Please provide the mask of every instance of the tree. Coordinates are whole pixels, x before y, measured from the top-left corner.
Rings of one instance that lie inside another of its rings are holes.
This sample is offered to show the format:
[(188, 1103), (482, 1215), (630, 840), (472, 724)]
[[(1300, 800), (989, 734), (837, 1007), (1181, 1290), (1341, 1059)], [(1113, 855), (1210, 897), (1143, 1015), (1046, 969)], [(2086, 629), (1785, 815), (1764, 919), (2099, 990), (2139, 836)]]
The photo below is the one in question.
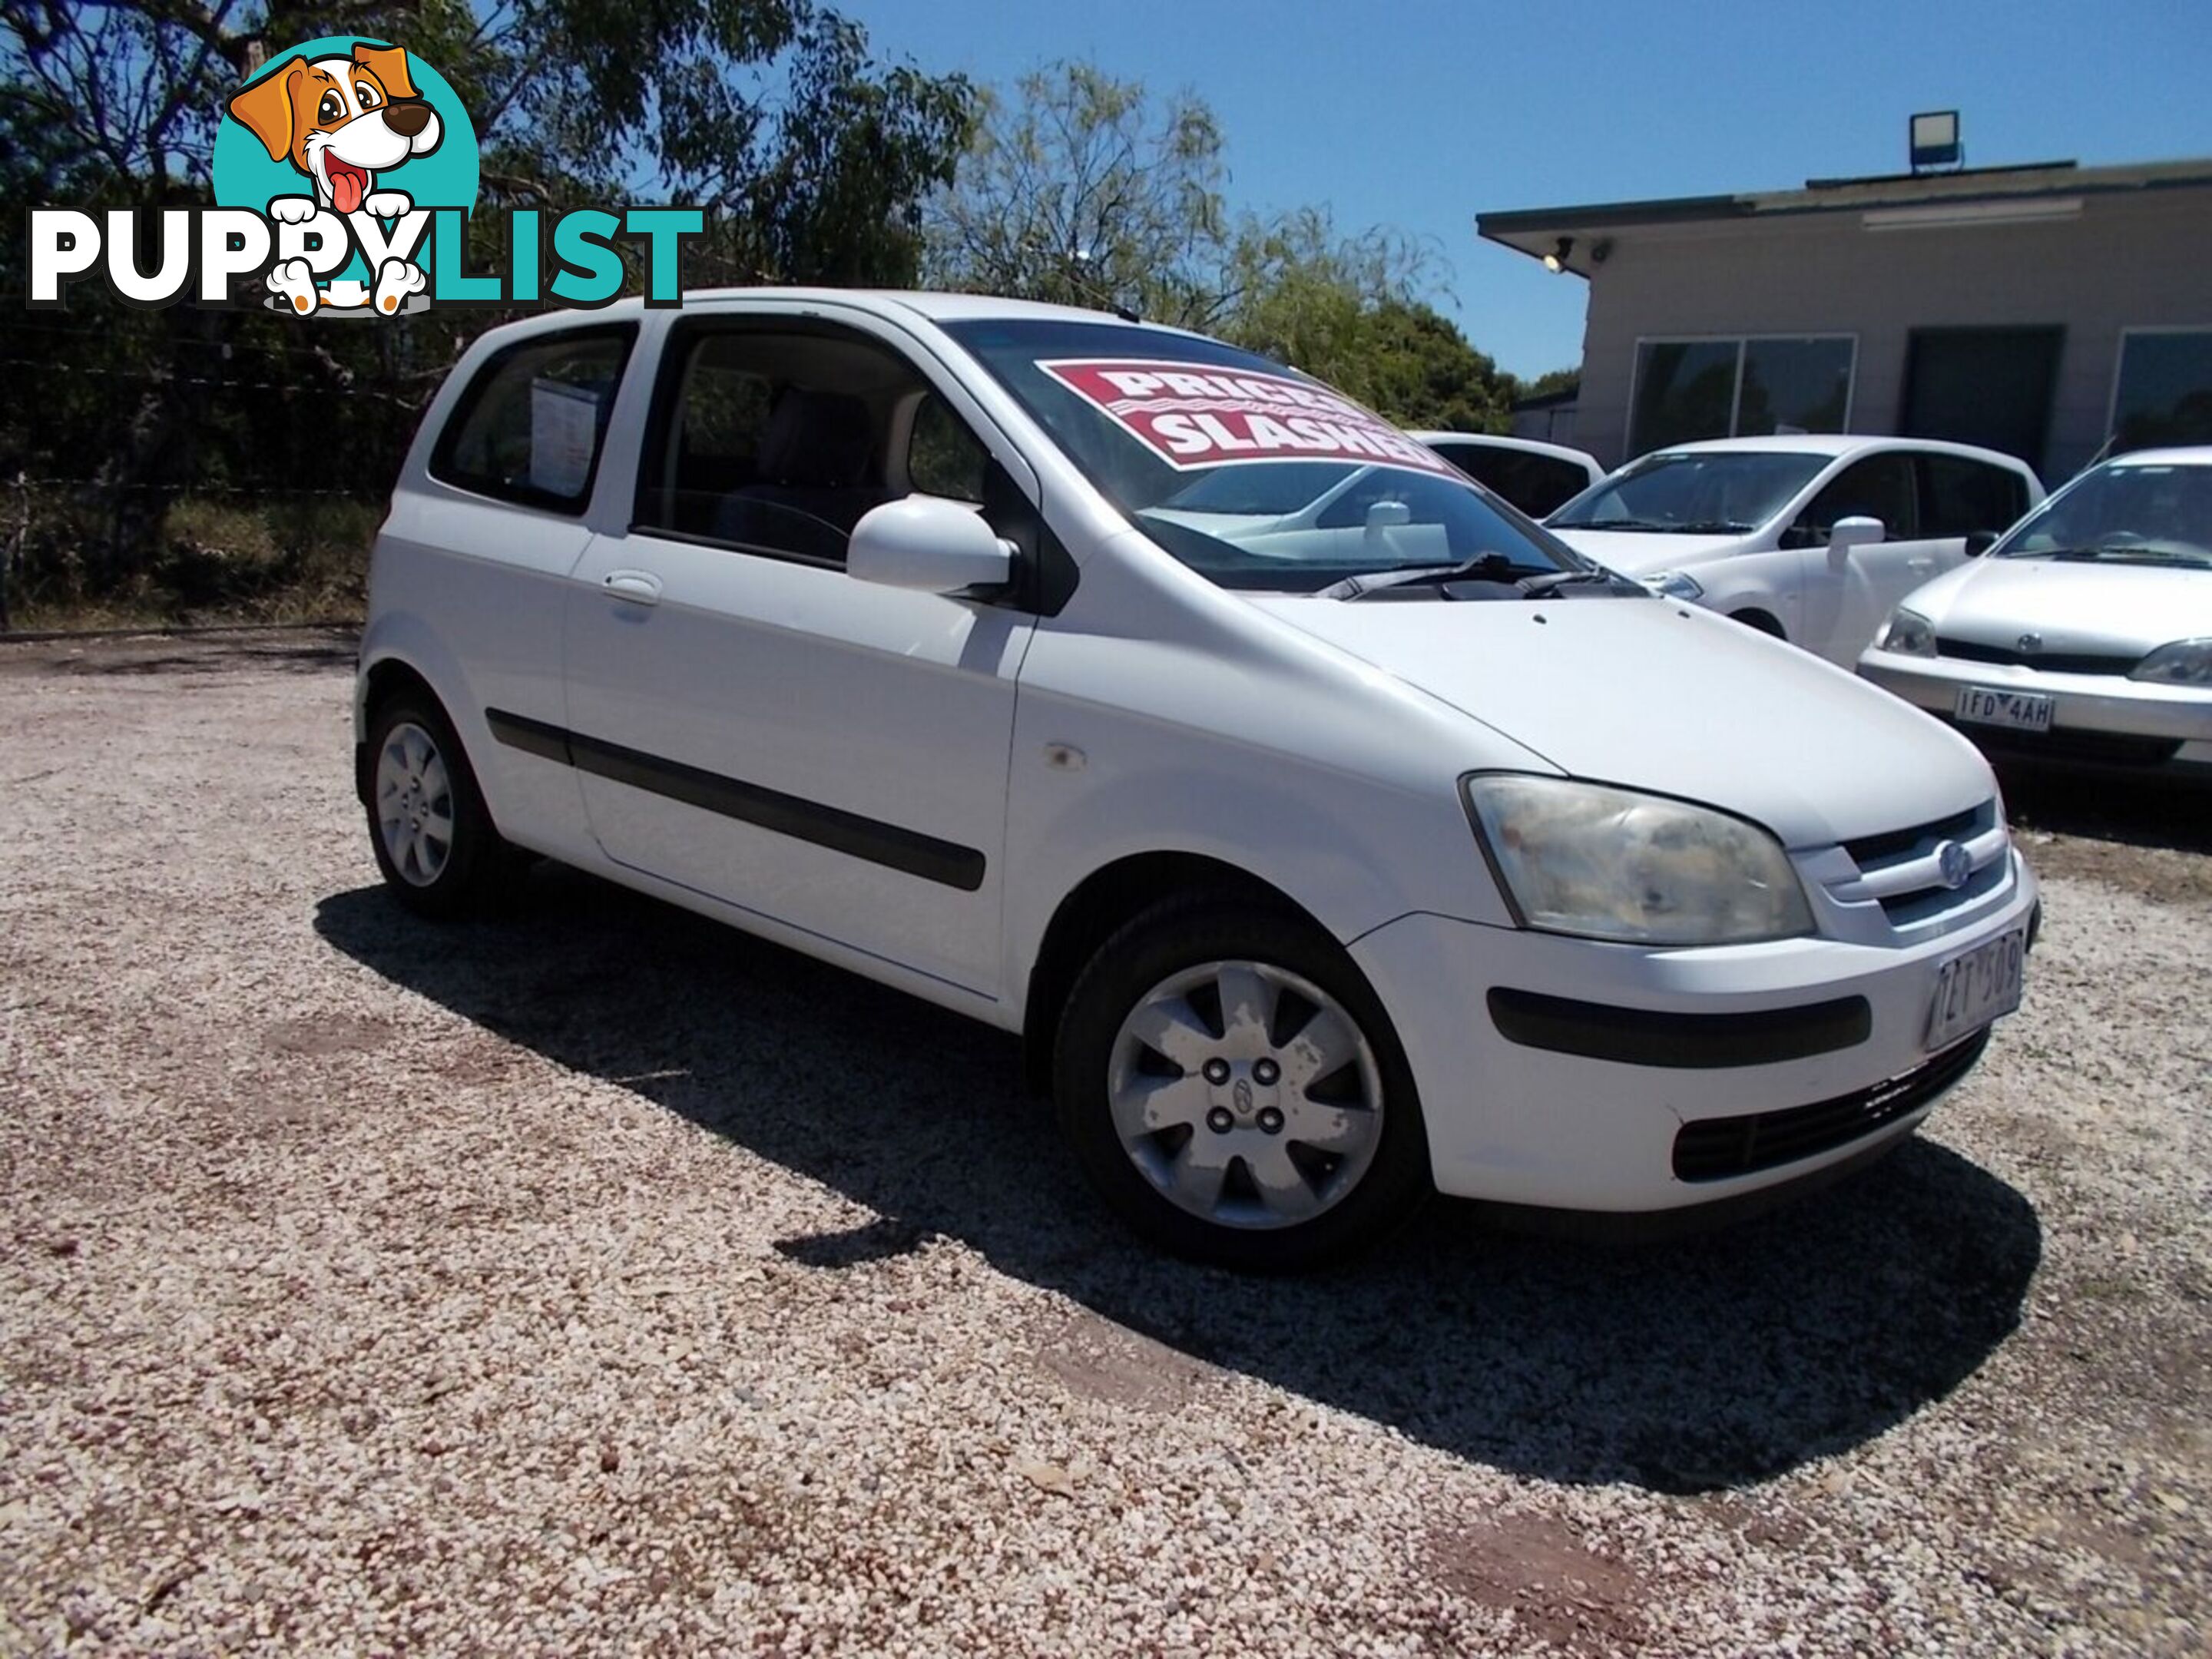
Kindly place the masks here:
[(1212, 332), (1307, 370), (1406, 422), (1485, 430), (1504, 427), (1508, 381), (1421, 297), (1437, 285), (1434, 250), (1381, 228), (1346, 236), (1324, 208), (1231, 219), (1224, 203), (1224, 136), (1210, 107), (1190, 94), (1155, 100), (1139, 82), (1117, 80), (1091, 64), (1058, 62), (1022, 76), (1011, 96), (986, 93), (982, 114), (951, 185), (931, 197), (925, 214), (925, 277), (936, 286), (1098, 307), (1127, 307), (1147, 319)]
[(986, 93), (981, 114), (951, 185), (931, 198), (925, 216), (925, 272), (932, 285), (1056, 302), (1131, 308), (1149, 319), (1201, 329), (1217, 323), (1229, 298), (1231, 245), (1221, 188), (1225, 178), (1219, 129), (1210, 107), (1187, 93), (1156, 104), (1140, 82), (1115, 80), (1092, 64), (1059, 62), (1024, 75), (1011, 98)]
[[(229, 94), (272, 55), (301, 40), (343, 33), (398, 41), (452, 82), (478, 131), (483, 206), (549, 208), (667, 199), (708, 208), (708, 234), (684, 251), (690, 280), (911, 283), (920, 269), (921, 197), (949, 182), (974, 116), (969, 83), (874, 60), (859, 27), (806, 0), (0, 0), (0, 217), (15, 225), (37, 203), (149, 208), (210, 201), (213, 148)], [(0, 292), (14, 295), (0, 328), (0, 482), (15, 476), (66, 481), (26, 560), (67, 557), (95, 588), (127, 578), (153, 557), (167, 506), (182, 491), (382, 490), (395, 470), (422, 404), (462, 344), (496, 316), (438, 310), (368, 328), (307, 328), (248, 309), (137, 311), (81, 284), (61, 316), (21, 311), (23, 239), (0, 245)], [(481, 258), (499, 234), (481, 213), (469, 227)]]
[(1575, 392), (1578, 390), (1581, 370), (1578, 366), (1550, 370), (1529, 380), (1514, 380), (1513, 392), (1516, 399)]
[(1504, 430), (1510, 410), (1510, 380), (1468, 343), (1455, 325), (1418, 296), (1431, 287), (1435, 258), (1431, 250), (1382, 229), (1340, 237), (1325, 210), (1305, 210), (1269, 224), (1249, 221), (1237, 252), (1237, 294), (1224, 331), (1236, 342), (1310, 372), (1407, 427), (1471, 431)]

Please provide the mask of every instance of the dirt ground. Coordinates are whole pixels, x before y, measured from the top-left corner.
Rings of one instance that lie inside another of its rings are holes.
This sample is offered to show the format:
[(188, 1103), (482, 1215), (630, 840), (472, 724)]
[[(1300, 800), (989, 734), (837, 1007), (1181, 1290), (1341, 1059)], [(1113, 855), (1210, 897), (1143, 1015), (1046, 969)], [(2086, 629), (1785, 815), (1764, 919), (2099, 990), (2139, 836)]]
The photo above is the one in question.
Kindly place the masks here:
[(0, 1651), (148, 1653), (1890, 1654), (2203, 1654), (2212, 1647), (2212, 796), (2173, 787), (2006, 775), (2014, 826), (2048, 889), (2025, 1008), (1913, 1142), (1847, 1184), (1728, 1231), (1631, 1249), (1499, 1236), (1449, 1204), (1351, 1271), (1253, 1283), (1146, 1255), (1092, 1206), (1020, 1082), (1010, 1040), (777, 949), (561, 870), (541, 869), (514, 915), (452, 929), (407, 919), (379, 890), (349, 780), (350, 640), (308, 634), (0, 646)]

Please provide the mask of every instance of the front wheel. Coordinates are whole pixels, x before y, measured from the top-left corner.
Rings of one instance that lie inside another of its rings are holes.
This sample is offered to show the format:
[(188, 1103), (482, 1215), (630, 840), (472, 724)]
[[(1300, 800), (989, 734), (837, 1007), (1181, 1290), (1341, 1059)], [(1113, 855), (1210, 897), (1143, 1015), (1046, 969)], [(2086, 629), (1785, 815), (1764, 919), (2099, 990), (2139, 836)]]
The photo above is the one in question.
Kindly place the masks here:
[(1425, 1131), (1411, 1076), (1379, 1001), (1339, 945), (1310, 925), (1286, 914), (1219, 900), (1169, 901), (1127, 925), (1102, 947), (1072, 991), (1055, 1045), (1055, 1097), (1063, 1128), (1093, 1185), (1133, 1229), (1175, 1254), (1249, 1271), (1290, 1271), (1315, 1266), (1364, 1248), (1408, 1217), (1430, 1188)]

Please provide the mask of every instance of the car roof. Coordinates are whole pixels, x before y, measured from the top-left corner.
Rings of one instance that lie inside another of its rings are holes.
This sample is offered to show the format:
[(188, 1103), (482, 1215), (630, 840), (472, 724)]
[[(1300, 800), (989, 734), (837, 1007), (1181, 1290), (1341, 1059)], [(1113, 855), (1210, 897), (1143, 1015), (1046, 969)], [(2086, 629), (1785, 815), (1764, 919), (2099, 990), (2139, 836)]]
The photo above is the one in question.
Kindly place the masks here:
[(1592, 467), (1602, 474), (1603, 469), (1589, 453), (1573, 447), (1547, 441), (1501, 434), (1446, 431), (1409, 431), (1408, 435), (1425, 444), (1455, 442), (1541, 455)]
[(1809, 433), (1749, 436), (1692, 441), (1661, 446), (1649, 453), (1788, 453), (1840, 458), (1894, 450), (1950, 454), (2026, 471), (2032, 471), (2018, 458), (1986, 448), (1943, 441), (1878, 434)]
[[(992, 319), (1056, 320), (1141, 327), (1165, 337), (1196, 337), (1192, 331), (1154, 322), (1130, 320), (1107, 311), (983, 295), (879, 289), (758, 286), (685, 289), (681, 301), (685, 309), (750, 301), (811, 301), (884, 314), (903, 313), (939, 322)], [(641, 297), (632, 295), (596, 309), (550, 309), (504, 325), (497, 331), (533, 331), (546, 327), (586, 325), (599, 319), (634, 317), (644, 309)]]
[(2212, 466), (2212, 445), (2169, 447), (2130, 452), (2111, 458), (2105, 465), (2113, 467), (2140, 465), (2170, 465)]

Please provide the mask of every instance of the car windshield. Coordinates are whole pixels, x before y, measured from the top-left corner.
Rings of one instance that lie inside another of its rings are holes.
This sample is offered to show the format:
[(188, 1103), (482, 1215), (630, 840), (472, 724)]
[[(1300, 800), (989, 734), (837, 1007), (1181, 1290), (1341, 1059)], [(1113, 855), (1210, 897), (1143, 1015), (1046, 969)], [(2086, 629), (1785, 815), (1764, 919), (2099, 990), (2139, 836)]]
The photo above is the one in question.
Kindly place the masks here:
[(1990, 550), (1996, 557), (2065, 559), (2212, 568), (2212, 465), (2150, 465), (2117, 462), (2097, 468), (2051, 499)]
[(1265, 358), (1214, 341), (1133, 325), (1048, 319), (994, 319), (951, 321), (945, 328), (1033, 416), (1097, 487), (1165, 551), (1220, 586), (1250, 590), (1313, 593), (1358, 578), (1431, 568), (1461, 580), (1470, 569), (1495, 582), (1589, 578), (1593, 592), (1608, 591), (1590, 563), (1513, 509), (1485, 493), (1431, 450), (1326, 387)]
[(1832, 459), (1826, 455), (1794, 452), (1722, 451), (1650, 453), (1597, 483), (1553, 513), (1545, 522), (1552, 529), (1626, 530), (1668, 533), (1741, 533), (1754, 529), (1776, 515)]

